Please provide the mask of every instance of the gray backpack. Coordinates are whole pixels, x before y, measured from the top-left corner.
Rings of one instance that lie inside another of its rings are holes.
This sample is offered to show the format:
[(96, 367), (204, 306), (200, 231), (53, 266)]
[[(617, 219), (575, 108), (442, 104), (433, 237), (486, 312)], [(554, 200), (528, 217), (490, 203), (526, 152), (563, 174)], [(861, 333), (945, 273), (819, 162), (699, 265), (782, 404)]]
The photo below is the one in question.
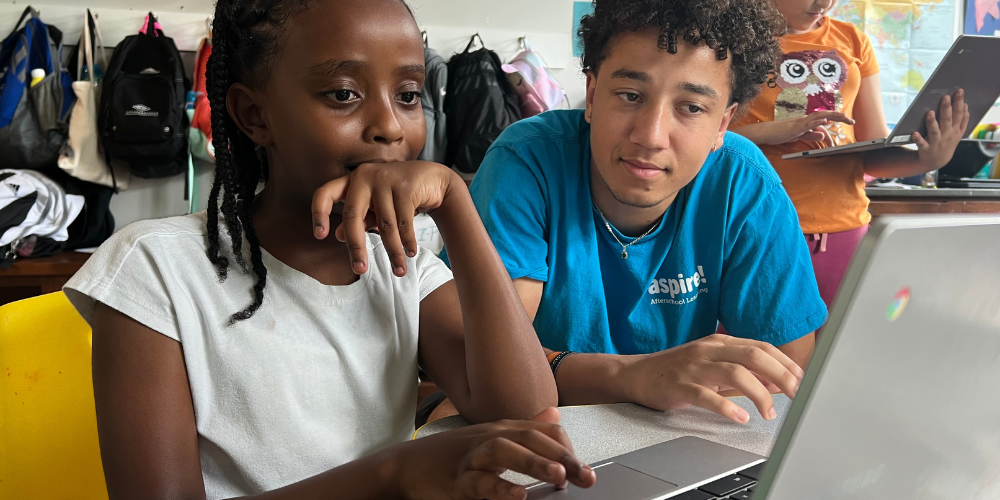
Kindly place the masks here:
[(426, 76), (422, 91), (422, 104), (426, 125), (426, 136), (424, 148), (418, 157), (420, 160), (444, 163), (447, 149), (447, 138), (446, 117), (444, 111), (444, 104), (446, 92), (448, 69), (444, 60), (435, 50), (425, 47), (425, 58)]

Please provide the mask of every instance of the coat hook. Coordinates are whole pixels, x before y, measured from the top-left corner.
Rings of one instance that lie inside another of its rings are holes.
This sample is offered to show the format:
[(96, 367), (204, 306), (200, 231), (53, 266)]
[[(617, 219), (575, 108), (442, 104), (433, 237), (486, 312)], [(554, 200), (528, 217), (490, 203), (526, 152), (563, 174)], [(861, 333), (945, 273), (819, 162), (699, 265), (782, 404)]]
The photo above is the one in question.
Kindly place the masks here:
[(473, 48), (476, 44), (477, 40), (480, 48), (485, 48), (485, 44), (477, 31), (471, 38), (465, 50), (467, 52)]

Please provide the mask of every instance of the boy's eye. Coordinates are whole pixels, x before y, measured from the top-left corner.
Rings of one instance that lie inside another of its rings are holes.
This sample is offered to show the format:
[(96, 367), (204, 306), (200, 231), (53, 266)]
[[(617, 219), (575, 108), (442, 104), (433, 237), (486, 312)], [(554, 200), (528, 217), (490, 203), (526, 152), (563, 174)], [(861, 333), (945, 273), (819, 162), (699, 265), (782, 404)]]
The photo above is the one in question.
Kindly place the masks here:
[(698, 114), (704, 112), (704, 110), (700, 107), (696, 105), (685, 105), (684, 108), (688, 113), (694, 114)]
[(357, 96), (353, 91), (347, 90), (337, 90), (327, 94), (335, 100), (339, 102), (348, 102), (352, 100)]
[(400, 94), (400, 101), (407, 104), (412, 104), (420, 99), (421, 93), (419, 92), (404, 92)]
[(637, 102), (639, 99), (639, 95), (635, 93), (629, 92), (619, 92), (617, 95), (623, 100), (629, 102)]

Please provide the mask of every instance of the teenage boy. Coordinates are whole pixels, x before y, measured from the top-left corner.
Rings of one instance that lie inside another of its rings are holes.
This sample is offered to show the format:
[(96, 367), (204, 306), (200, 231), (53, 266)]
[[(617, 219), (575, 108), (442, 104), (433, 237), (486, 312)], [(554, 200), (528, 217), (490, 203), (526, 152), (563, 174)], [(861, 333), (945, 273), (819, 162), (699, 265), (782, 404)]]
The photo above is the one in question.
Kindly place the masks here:
[[(550, 357), (563, 406), (628, 401), (663, 410), (695, 404), (744, 424), (749, 414), (719, 393), (732, 388), (752, 399), (765, 419), (776, 417), (770, 393), (781, 391), (793, 397), (813, 347), (814, 333), (827, 319), (795, 210), (774, 171), (756, 145), (726, 130), (740, 106), (753, 98), (773, 66), (785, 24), (770, 2), (757, 0), (692, 0), (684, 2), (645, 0), (596, 0), (594, 13), (582, 20), (580, 32), (584, 47), (583, 66), (587, 80), (586, 110), (551, 111), (508, 127), (488, 152), (470, 189), (479, 212)], [(730, 335), (714, 335), (720, 323)]]

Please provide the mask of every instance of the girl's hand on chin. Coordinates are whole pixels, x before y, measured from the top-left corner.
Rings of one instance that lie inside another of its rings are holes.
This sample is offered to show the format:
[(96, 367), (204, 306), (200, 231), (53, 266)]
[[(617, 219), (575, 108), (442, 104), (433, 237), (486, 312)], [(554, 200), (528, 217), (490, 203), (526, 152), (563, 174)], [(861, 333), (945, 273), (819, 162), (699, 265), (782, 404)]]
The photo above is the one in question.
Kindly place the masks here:
[(347, 243), (354, 272), (360, 275), (368, 270), (366, 231), (373, 228), (378, 229), (396, 276), (404, 276), (406, 272), (406, 256), (415, 257), (418, 247), (413, 229), (413, 220), (416, 213), (432, 211), (446, 205), (456, 185), (465, 190), (464, 182), (451, 170), (440, 164), (422, 161), (401, 162), (362, 164), (348, 175), (326, 183), (315, 191), (312, 203), (312, 215), (315, 237), (322, 240), (330, 234), (329, 216), (335, 204), (343, 203), (342, 222), (335, 230), (336, 239)]

